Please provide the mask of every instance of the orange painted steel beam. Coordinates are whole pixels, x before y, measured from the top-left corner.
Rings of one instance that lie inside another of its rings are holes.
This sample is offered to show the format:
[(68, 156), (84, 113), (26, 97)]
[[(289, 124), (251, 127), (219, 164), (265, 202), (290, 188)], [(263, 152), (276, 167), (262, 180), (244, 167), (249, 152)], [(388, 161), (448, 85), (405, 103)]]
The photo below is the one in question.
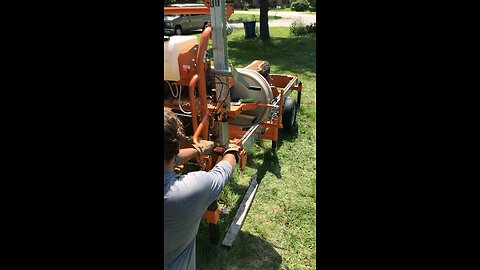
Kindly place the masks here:
[(246, 165), (247, 159), (247, 155), (245, 150), (242, 150), (240, 153), (240, 170), (243, 171)]
[[(206, 77), (205, 72), (207, 67), (205, 65), (203, 59), (208, 46), (208, 42), (211, 37), (211, 33), (212, 29), (211, 27), (206, 27), (202, 33), (200, 38), (200, 42), (196, 60), (198, 76), (199, 76), (198, 87), (198, 94), (200, 98), (201, 104), (204, 108), (206, 110), (206, 114), (204, 116), (204, 120), (206, 116), (205, 126), (208, 127), (209, 126), (208, 115), (209, 115), (206, 88)], [(208, 133), (208, 128), (205, 128), (202, 133), (203, 140), (209, 140)], [(203, 123), (203, 118), (202, 121)]]
[[(208, 135), (208, 124), (209, 110), (205, 107), (202, 106), (201, 108), (203, 109), (203, 116), (202, 120), (197, 129), (196, 129), (192, 139), (195, 144), (196, 144), (200, 143), (198, 139), (201, 132), (205, 130)], [(203, 140), (208, 140), (208, 136), (201, 135), (203, 136)]]
[(195, 98), (194, 93), (194, 89), (198, 82), (199, 78), (198, 74), (195, 74), (192, 78), (189, 85), (189, 91), (190, 105), (192, 116), (192, 124), (193, 130), (197, 130), (198, 126), (197, 117), (197, 112)]
[(236, 126), (232, 125), (229, 125), (229, 138), (230, 140), (239, 138), (243, 136), (246, 132), (247, 131), (243, 131), (241, 127)]
[(179, 68), (180, 80), (176, 82), (177, 84), (185, 86), (188, 86), (192, 77), (196, 74), (197, 74), (196, 69), (196, 60), (198, 48), (198, 45), (194, 45), (189, 51), (185, 53), (179, 54), (178, 60)]
[[(176, 15), (177, 14), (210, 14), (210, 7), (206, 5), (205, 7), (164, 7), (164, 14), (172, 14)], [(230, 17), (234, 12), (234, 4), (232, 3), (226, 3), (226, 17), (227, 21), (228, 21)]]
[(209, 223), (216, 224), (218, 223), (219, 219), (220, 210), (218, 208), (214, 211), (206, 210), (203, 216)]
[(274, 86), (282, 88), (286, 87), (288, 84), (294, 77), (287, 75), (280, 75), (272, 74), (270, 75), (271, 79), (271, 82)]

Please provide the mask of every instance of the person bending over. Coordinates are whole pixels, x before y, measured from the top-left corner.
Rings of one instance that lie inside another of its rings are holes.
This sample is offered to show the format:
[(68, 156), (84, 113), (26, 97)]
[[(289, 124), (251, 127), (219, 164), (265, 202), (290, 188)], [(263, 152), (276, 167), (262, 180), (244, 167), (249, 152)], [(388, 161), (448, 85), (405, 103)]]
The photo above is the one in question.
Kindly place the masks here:
[(195, 157), (205, 155), (212, 155), (214, 146), (213, 142), (201, 141), (192, 148), (179, 149), (180, 144), (185, 138), (183, 125), (173, 112), (164, 109), (164, 238), (164, 269), (196, 269), (195, 253), (196, 237), (201, 219), (208, 206), (217, 198), (230, 179), (239, 157), (240, 146), (231, 143), (223, 152), (223, 159), (209, 171), (195, 171), (181, 176), (174, 174), (174, 169), (177, 165), (182, 164)]

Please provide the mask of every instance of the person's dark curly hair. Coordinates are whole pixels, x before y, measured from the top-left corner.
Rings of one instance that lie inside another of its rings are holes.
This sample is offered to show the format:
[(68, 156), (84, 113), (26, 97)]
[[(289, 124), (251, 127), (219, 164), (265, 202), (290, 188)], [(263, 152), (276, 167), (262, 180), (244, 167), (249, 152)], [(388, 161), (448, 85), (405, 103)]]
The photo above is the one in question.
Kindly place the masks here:
[(179, 152), (179, 147), (181, 142), (185, 139), (185, 135), (183, 125), (176, 115), (171, 111), (164, 108), (164, 161), (169, 160), (175, 157)]

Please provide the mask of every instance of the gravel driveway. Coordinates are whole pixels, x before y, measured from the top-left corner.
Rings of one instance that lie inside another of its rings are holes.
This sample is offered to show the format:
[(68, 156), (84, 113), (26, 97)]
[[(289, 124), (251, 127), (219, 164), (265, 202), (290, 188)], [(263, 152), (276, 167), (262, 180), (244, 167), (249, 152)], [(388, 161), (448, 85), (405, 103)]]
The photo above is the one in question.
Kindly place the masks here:
[[(286, 26), (290, 26), (292, 22), (296, 19), (300, 19), (306, 24), (316, 23), (316, 15), (312, 14), (309, 14), (301, 12), (276, 12), (273, 10), (269, 10), (268, 15), (273, 16), (279, 16), (283, 18), (275, 20), (268, 20), (269, 27)], [(234, 13), (243, 14), (260, 14), (258, 10), (256, 11), (245, 11), (235, 10)], [(230, 25), (234, 28), (244, 28), (243, 23), (234, 23)], [(257, 22), (257, 26), (259, 26), (259, 22)]]

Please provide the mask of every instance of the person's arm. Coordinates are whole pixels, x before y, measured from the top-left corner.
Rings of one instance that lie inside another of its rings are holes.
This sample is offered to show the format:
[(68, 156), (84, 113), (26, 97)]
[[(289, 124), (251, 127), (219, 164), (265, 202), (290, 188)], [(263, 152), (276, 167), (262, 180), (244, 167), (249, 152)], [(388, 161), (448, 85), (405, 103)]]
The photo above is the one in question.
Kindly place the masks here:
[(236, 168), (235, 167), (237, 163), (236, 159), (237, 159), (236, 155), (238, 154), (232, 153), (228, 153), (223, 157), (222, 161), (224, 161), (228, 162), (231, 166), (232, 168)]
[(194, 148), (185, 148), (179, 150), (178, 159), (178, 165), (179, 165), (183, 164), (192, 159), (198, 156), (199, 156), (199, 152)]
[[(183, 148), (185, 149), (180, 149), (178, 156), (179, 161), (178, 165), (183, 164), (192, 159), (200, 155), (196, 148)], [(235, 153), (228, 153), (223, 157), (222, 161), (226, 161), (230, 164), (232, 168), (236, 168), (235, 167), (237, 163), (236, 158), (237, 160), (237, 154)]]
[(226, 161), (234, 168), (240, 159), (239, 155), (242, 148), (239, 144), (241, 140), (236, 139), (235, 140), (231, 140), (230, 142), (223, 152), (223, 157), (222, 161)]
[(187, 174), (188, 183), (184, 183), (190, 188), (191, 194), (191, 200), (196, 202), (195, 207), (196, 211), (202, 212), (217, 198), (231, 178), (239, 159), (238, 155), (242, 148), (235, 143), (231, 143), (223, 150), (223, 159), (218, 163), (209, 171), (198, 171)]
[(225, 186), (231, 178), (234, 170), (236, 166), (240, 159), (239, 154), (242, 149), (242, 147), (237, 144), (240, 140), (233, 140), (226, 147), (223, 152), (223, 156), (222, 160), (218, 163), (207, 173), (211, 176), (211, 180), (210, 191), (205, 201), (207, 205), (211, 203), (221, 192)]
[(205, 141), (201, 140), (199, 144), (195, 144), (192, 148), (187, 148), (181, 149), (179, 150), (178, 159), (178, 163), (177, 165), (183, 164), (192, 159), (199, 156), (204, 155), (209, 155), (213, 153), (214, 143), (210, 141)]

